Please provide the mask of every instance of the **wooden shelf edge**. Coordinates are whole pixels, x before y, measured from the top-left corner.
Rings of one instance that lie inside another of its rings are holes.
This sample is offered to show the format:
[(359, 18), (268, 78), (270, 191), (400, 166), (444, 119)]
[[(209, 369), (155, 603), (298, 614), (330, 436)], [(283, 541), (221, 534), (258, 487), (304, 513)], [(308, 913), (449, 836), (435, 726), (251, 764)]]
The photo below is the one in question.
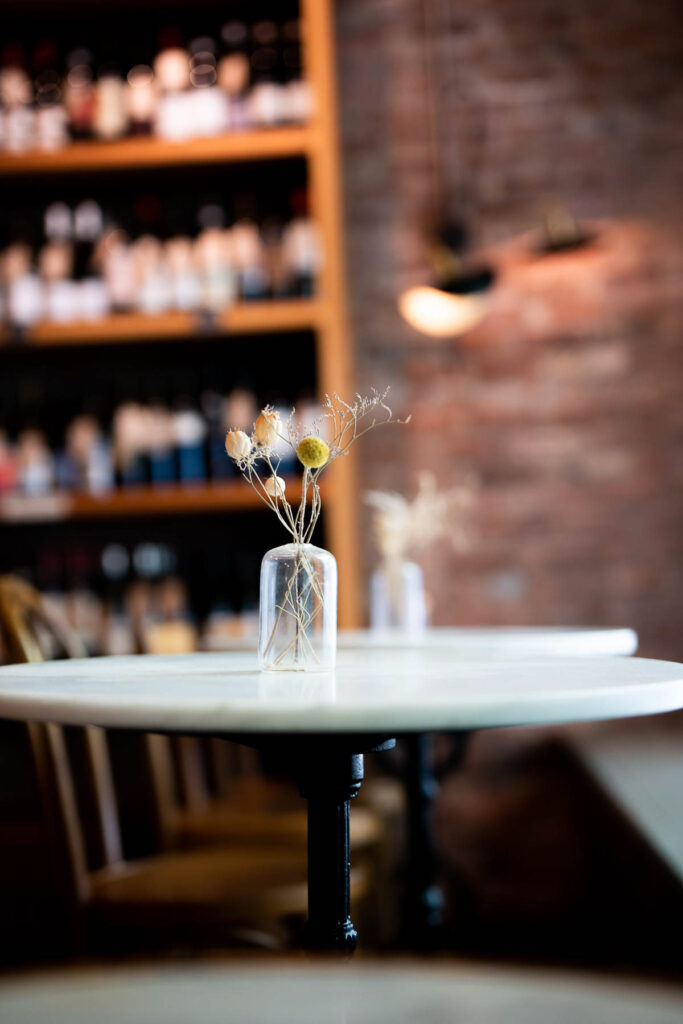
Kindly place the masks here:
[[(160, 515), (171, 515), (227, 511), (239, 511), (261, 509), (268, 510), (250, 486), (241, 479), (212, 484), (148, 486), (97, 496), (85, 494), (53, 493), (37, 500), (20, 495), (6, 495), (0, 499), (0, 522), (7, 524), (42, 523), (78, 520)], [(287, 495), (290, 501), (298, 504), (301, 494), (301, 487), (299, 478), (287, 478)]]
[(321, 301), (314, 299), (291, 299), (237, 304), (212, 317), (196, 313), (172, 312), (160, 314), (128, 313), (113, 314), (100, 320), (59, 323), (46, 321), (37, 323), (15, 344), (6, 332), (0, 332), (0, 346), (13, 344), (37, 347), (124, 343), (143, 341), (203, 338), (228, 334), (255, 334), (317, 329), (323, 314)]
[(0, 153), (0, 176), (35, 174), (41, 175), (133, 169), (154, 167), (236, 162), (306, 156), (314, 145), (314, 133), (310, 126), (294, 126), (236, 132), (208, 138), (198, 138), (176, 142), (157, 138), (130, 138), (109, 142), (79, 142), (51, 151), (32, 150), (22, 153)]

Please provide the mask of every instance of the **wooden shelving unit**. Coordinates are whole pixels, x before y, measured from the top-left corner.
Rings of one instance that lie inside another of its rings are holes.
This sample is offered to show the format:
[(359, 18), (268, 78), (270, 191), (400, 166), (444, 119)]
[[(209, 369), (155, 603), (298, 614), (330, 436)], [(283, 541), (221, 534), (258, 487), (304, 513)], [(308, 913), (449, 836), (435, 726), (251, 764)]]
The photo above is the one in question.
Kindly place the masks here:
[(81, 142), (53, 151), (31, 151), (17, 154), (5, 153), (0, 154), (0, 176), (33, 175), (49, 175), (129, 170), (159, 167), (266, 160), (308, 156), (313, 147), (316, 138), (310, 127), (286, 127), (255, 131), (235, 132), (218, 137), (200, 138), (177, 142), (156, 138), (132, 138), (109, 142)]
[[(316, 136), (308, 161), (312, 208), (322, 234), (325, 256), (318, 286), (323, 307), (317, 335), (320, 392), (351, 394), (354, 390), (347, 306), (337, 99), (336, 88), (332, 0), (300, 0), (307, 56), (306, 72), (313, 89), (316, 115), (312, 128)], [(360, 627), (361, 596), (358, 539), (358, 492), (355, 448), (347, 456), (337, 460), (329, 475), (335, 491), (326, 505), (327, 544), (337, 558), (339, 576), (339, 625), (343, 628)]]
[[(205, 328), (204, 334), (251, 334), (309, 330), (315, 333), (319, 392), (350, 394), (354, 391), (347, 325), (334, 50), (332, 36), (332, 0), (299, 0), (306, 59), (305, 71), (313, 92), (315, 115), (309, 126), (245, 132), (179, 143), (155, 139), (129, 139), (108, 143), (78, 143), (58, 151), (0, 155), (0, 178), (16, 178), (133, 171), (145, 168), (193, 167), (300, 157), (306, 161), (311, 211), (319, 226), (325, 252), (315, 300), (240, 304), (218, 317), (216, 322), (203, 324), (196, 316), (176, 313), (153, 317), (131, 314), (112, 316), (96, 323), (38, 324), (22, 342), (39, 347), (192, 338)], [(32, 506), (41, 521), (114, 516), (135, 516), (255, 508), (258, 500), (246, 487), (231, 483), (209, 487), (119, 493), (103, 500), (84, 496), (56, 496), (53, 508)], [(357, 493), (354, 456), (350, 454), (330, 468), (325, 505), (326, 544), (337, 557), (339, 572), (339, 619), (341, 627), (359, 626), (360, 597), (357, 534)], [(0, 517), (17, 519), (17, 500), (3, 498)], [(0, 337), (0, 345), (12, 339)]]
[[(134, 313), (114, 314), (99, 320), (60, 323), (45, 321), (34, 325), (18, 343), (34, 346), (93, 345), (159, 340), (186, 339), (198, 336), (207, 337), (234, 334), (238, 335), (316, 330), (321, 319), (322, 305), (315, 300), (290, 300), (241, 303), (222, 311), (215, 316), (204, 317), (196, 313), (171, 312), (157, 315)], [(7, 334), (0, 332), (0, 345), (13, 343)]]
[[(230, 511), (258, 510), (265, 507), (258, 496), (249, 485), (239, 480), (205, 485), (177, 485), (135, 488), (99, 496), (77, 493), (56, 492), (40, 498), (32, 498), (16, 495), (0, 496), (0, 522), (8, 523), (39, 522), (60, 522), (72, 520), (181, 515)], [(286, 491), (288, 500), (297, 503), (301, 495), (300, 479), (288, 478)]]

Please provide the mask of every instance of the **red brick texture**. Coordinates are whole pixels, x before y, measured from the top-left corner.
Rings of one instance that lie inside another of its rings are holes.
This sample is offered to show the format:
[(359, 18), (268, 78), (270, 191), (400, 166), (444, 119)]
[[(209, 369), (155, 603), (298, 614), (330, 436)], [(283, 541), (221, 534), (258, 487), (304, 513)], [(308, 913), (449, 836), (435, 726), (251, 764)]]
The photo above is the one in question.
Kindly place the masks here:
[[(359, 388), (390, 383), (397, 410), (413, 414), (411, 425), (377, 432), (364, 439), (361, 460), (363, 485), (411, 491), (420, 468), (432, 468), (446, 486), (464, 464), (480, 477), (471, 550), (458, 554), (444, 545), (424, 559), (436, 624), (616, 624), (636, 627), (644, 655), (683, 658), (683, 8), (676, 0), (565, 0), (451, 0), (437, 0), (433, 39), (445, 192), (449, 213), (467, 216), (478, 248), (496, 262), (499, 276), (488, 318), (462, 340), (426, 340), (402, 322), (395, 308), (400, 289), (428, 277), (425, 240), (432, 180), (421, 0), (336, 0), (349, 278)], [(593, 247), (540, 260), (530, 250), (541, 206), (558, 199), (599, 231)], [(366, 569), (373, 563), (369, 542), (365, 542)]]

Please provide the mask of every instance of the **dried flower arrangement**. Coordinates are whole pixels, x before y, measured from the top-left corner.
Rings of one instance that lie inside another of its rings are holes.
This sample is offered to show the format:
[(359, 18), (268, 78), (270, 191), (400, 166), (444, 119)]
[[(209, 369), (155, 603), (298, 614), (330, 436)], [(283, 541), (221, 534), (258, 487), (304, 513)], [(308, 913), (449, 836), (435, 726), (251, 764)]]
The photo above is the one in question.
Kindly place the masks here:
[[(226, 451), (264, 503), (271, 507), (296, 544), (310, 541), (321, 512), (321, 497), (318, 482), (321, 473), (339, 457), (346, 454), (353, 443), (373, 428), (382, 424), (409, 422), (396, 419), (386, 402), (389, 388), (380, 393), (373, 389), (369, 396), (356, 395), (353, 403), (347, 403), (336, 394), (324, 396), (321, 415), (313, 425), (314, 433), (301, 438), (296, 426), (294, 409), (284, 424), (278, 412), (268, 405), (264, 408), (256, 421), (251, 437), (241, 430), (228, 430), (225, 441)], [(295, 511), (285, 497), (286, 481), (278, 474), (282, 459), (274, 453), (278, 441), (284, 441), (290, 446), (303, 468), (300, 504)]]
[[(384, 424), (409, 422), (395, 418), (386, 400), (388, 389), (381, 393), (374, 390), (367, 396), (356, 395), (353, 402), (346, 402), (335, 393), (323, 397), (321, 416), (313, 423), (313, 432), (301, 437), (297, 428), (294, 409), (284, 424), (276, 410), (267, 405), (261, 412), (250, 436), (241, 430), (228, 430), (225, 441), (226, 451), (264, 504), (271, 508), (291, 536), (294, 547), (291, 572), (282, 594), (278, 596), (274, 621), (268, 628), (269, 635), (260, 639), (260, 656), (263, 668), (302, 668), (321, 660), (311, 636), (326, 600), (313, 559), (311, 541), (322, 507), (319, 479), (322, 472), (338, 458), (345, 455), (356, 441), (375, 427)], [(281, 441), (290, 447), (303, 467), (301, 494), (298, 506), (290, 504), (286, 496), (286, 480), (278, 474), (282, 459), (276, 452)], [(280, 645), (282, 633), (286, 633), (286, 641)]]
[(373, 519), (374, 536), (381, 559), (386, 562), (400, 562), (420, 552), (442, 537), (447, 537), (456, 550), (462, 550), (466, 546), (469, 534), (463, 522), (463, 513), (471, 508), (478, 483), (473, 475), (466, 475), (454, 486), (446, 490), (439, 491), (434, 474), (426, 471), (419, 474), (417, 492), (412, 500), (394, 492), (374, 490), (365, 492), (364, 499), (374, 512)]
[[(388, 602), (388, 611), (382, 612), (395, 624), (405, 628), (409, 625), (404, 621), (405, 609), (410, 606), (414, 615), (418, 604), (422, 605), (421, 620), (423, 627), (427, 617), (422, 572), (409, 561), (441, 538), (447, 538), (455, 550), (463, 550), (467, 545), (470, 536), (464, 519), (467, 511), (471, 508), (478, 483), (473, 475), (465, 475), (454, 487), (439, 491), (435, 476), (427, 471), (419, 474), (417, 492), (412, 500), (393, 492), (373, 490), (364, 493), (365, 502), (373, 508), (373, 531), (386, 587), (384, 600)], [(412, 601), (406, 604), (404, 589), (407, 578), (415, 592)]]

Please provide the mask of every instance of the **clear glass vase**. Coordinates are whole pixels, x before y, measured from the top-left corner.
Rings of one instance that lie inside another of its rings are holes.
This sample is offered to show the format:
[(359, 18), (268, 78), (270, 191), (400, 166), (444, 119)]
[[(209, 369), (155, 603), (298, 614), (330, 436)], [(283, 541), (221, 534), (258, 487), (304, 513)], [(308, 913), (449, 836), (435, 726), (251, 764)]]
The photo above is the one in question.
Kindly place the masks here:
[(259, 666), (264, 671), (325, 671), (334, 668), (336, 653), (337, 615), (337, 567), (335, 558), (330, 552), (310, 544), (291, 543), (269, 550), (262, 560), (260, 586), (259, 633)]
[(370, 624), (372, 629), (389, 629), (415, 633), (425, 630), (427, 623), (426, 596), (422, 568), (411, 561), (385, 564), (372, 573), (370, 584)]

